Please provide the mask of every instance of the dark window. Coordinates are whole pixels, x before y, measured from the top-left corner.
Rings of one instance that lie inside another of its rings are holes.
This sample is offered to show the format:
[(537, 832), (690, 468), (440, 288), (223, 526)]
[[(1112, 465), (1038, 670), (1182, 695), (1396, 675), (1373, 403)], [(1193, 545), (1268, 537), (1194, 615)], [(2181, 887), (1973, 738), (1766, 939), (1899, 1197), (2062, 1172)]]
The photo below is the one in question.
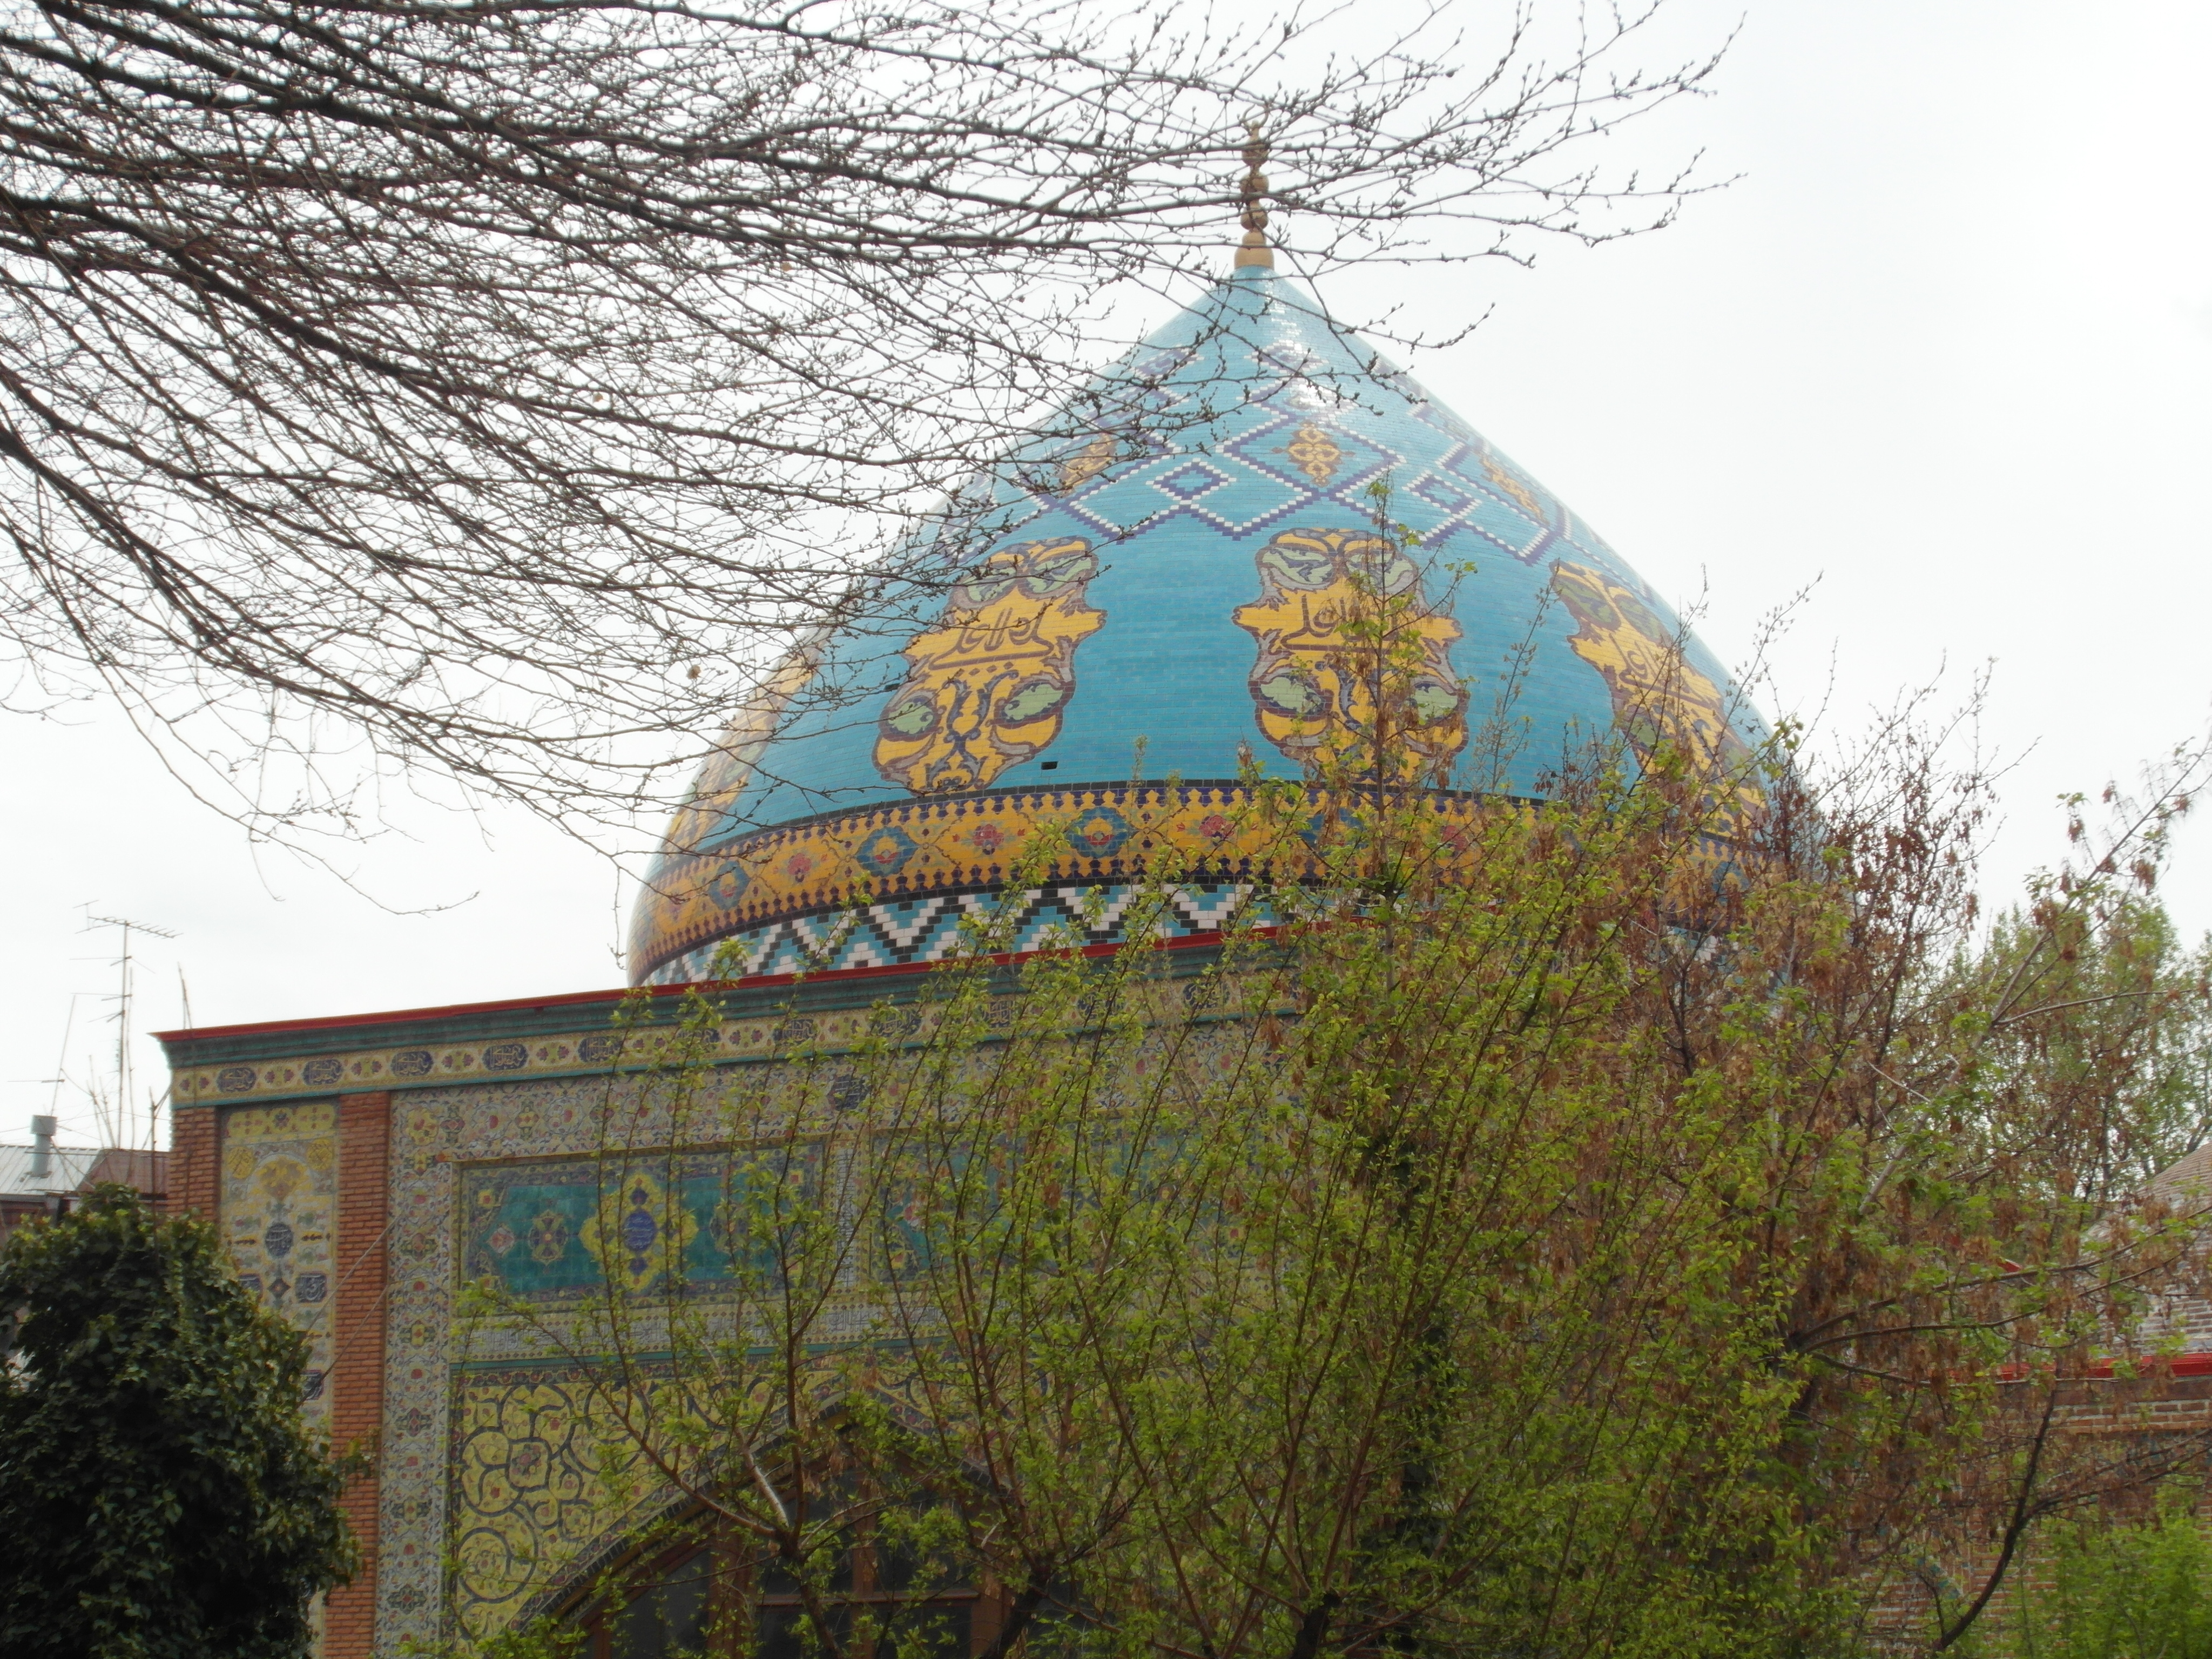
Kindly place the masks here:
[(702, 1549), (667, 1568), (608, 1620), (608, 1659), (702, 1659), (707, 1654), (709, 1618), (710, 1557)]
[[(720, 1527), (702, 1527), (686, 1545), (646, 1559), (619, 1576), (620, 1591), (599, 1596), (571, 1615), (590, 1632), (586, 1659), (819, 1659), (823, 1651), (807, 1616), (799, 1574), (754, 1537)], [(830, 1482), (809, 1506), (823, 1525), (817, 1552), (804, 1573), (829, 1609), (829, 1623), (844, 1659), (966, 1659), (988, 1644), (998, 1626), (999, 1601), (945, 1567), (942, 1550), (922, 1547), (917, 1540), (931, 1533), (922, 1511), (909, 1510), (890, 1515), (851, 1477)]]
[[(848, 1659), (966, 1659), (976, 1649), (976, 1590), (914, 1544), (915, 1511), (894, 1515), (853, 1476), (830, 1480), (809, 1507), (821, 1522), (845, 1523), (826, 1534), (811, 1575), (832, 1606), (831, 1627)], [(822, 1650), (806, 1617), (796, 1574), (756, 1543), (750, 1545), (752, 1604), (758, 1638), (757, 1659), (811, 1659)]]

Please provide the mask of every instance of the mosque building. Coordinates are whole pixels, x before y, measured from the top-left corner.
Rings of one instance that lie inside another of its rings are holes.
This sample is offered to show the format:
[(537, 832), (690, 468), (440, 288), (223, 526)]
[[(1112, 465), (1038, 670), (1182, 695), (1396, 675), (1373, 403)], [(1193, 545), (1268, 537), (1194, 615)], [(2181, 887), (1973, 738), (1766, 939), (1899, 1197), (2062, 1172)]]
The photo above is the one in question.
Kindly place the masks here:
[[(1241, 806), (1258, 778), (1298, 779), (1362, 713), (1329, 666), (1363, 558), (1419, 619), (1413, 744), (1447, 782), (1427, 798), (1445, 817), (1497, 795), (1537, 796), (1563, 754), (1602, 736), (1671, 673), (1668, 718), (1709, 746), (1756, 731), (1716, 663), (1608, 545), (1516, 463), (1316, 306), (1250, 237), (1234, 271), (1068, 404), (1066, 416), (982, 479), (942, 528), (949, 580), (802, 653), (762, 714), (724, 738), (675, 822), (635, 915), (629, 975), (670, 1018), (687, 982), (720, 979), (717, 1065), (775, 1065), (799, 1042), (832, 1054), (884, 1005), (909, 1001), (979, 906), (1012, 906), (1015, 950), (1117, 945), (1131, 883), (1162, 848), (1179, 859), (1171, 927), (1177, 960), (1200, 963), (1253, 891)], [(167, 1033), (176, 1113), (168, 1201), (216, 1220), (250, 1288), (312, 1340), (309, 1414), (341, 1443), (373, 1446), (374, 1468), (346, 1500), (366, 1565), (324, 1610), (325, 1654), (396, 1656), (405, 1642), (491, 1637), (561, 1607), (638, 1526), (638, 1507), (601, 1489), (576, 1366), (461, 1340), (460, 1286), (489, 1279), (516, 1299), (554, 1307), (613, 1270), (593, 1162), (595, 1111), (629, 1066), (611, 1020), (627, 989)]]

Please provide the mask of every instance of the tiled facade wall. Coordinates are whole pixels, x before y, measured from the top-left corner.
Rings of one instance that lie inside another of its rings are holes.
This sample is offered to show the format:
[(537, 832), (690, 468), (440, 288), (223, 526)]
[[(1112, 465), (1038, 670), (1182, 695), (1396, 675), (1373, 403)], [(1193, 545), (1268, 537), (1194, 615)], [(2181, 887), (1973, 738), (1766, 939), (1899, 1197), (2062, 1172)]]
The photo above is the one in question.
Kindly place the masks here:
[[(467, 1322), (457, 1311), (461, 1236), (477, 1220), (477, 1171), (525, 1158), (586, 1157), (602, 1145), (608, 1103), (635, 1100), (635, 1080), (604, 1078), (469, 1085), (398, 1095), (391, 1115), (390, 1280), (387, 1297), (376, 1654), (396, 1656), (403, 1642), (490, 1638), (532, 1614), (567, 1573), (628, 1529), (635, 1500), (605, 1491), (599, 1474), (622, 1445), (590, 1422), (580, 1373), (554, 1363), (528, 1333)], [(645, 1141), (665, 1139), (647, 1127)]]
[[(311, 1352), (307, 1416), (326, 1425), (335, 1446), (376, 1449), (382, 1433), (390, 1097), (380, 1092), (274, 1106), (185, 1109), (175, 1117), (166, 1212), (200, 1215), (216, 1222), (248, 1288), (310, 1338)], [(374, 1471), (349, 1490), (341, 1504), (362, 1553), (362, 1569), (353, 1583), (334, 1592), (321, 1612), (319, 1651), (325, 1659), (365, 1659), (375, 1650), (374, 1613), (379, 1524), (378, 1480)]]
[(304, 1410), (310, 1421), (328, 1425), (333, 1348), (332, 1292), (340, 1271), (337, 1262), (339, 1142), (337, 1105), (331, 1101), (307, 1101), (271, 1106), (234, 1108), (223, 1112), (221, 1133), (220, 1213), (222, 1231), (244, 1284), (262, 1304), (301, 1329), (311, 1343)]
[[(637, 1079), (601, 1073), (365, 1093), (273, 1106), (186, 1109), (177, 1115), (167, 1207), (215, 1217), (264, 1297), (314, 1337), (325, 1384), (317, 1402), (337, 1444), (374, 1447), (377, 1472), (345, 1495), (346, 1514), (364, 1553), (362, 1576), (330, 1599), (324, 1624), (324, 1659), (386, 1659), (406, 1639), (491, 1636), (549, 1605), (549, 1596), (635, 1524), (635, 1502), (603, 1489), (605, 1462), (619, 1447), (592, 1422), (580, 1371), (556, 1364), (516, 1334), (458, 1316), (455, 1294), (463, 1279), (495, 1270), (518, 1250), (552, 1251), (550, 1213), (566, 1165), (603, 1146), (604, 1114), (638, 1103)], [(2136, 1406), (2142, 1389), (2088, 1387), (2071, 1417), (2075, 1431), (2123, 1435), (2212, 1430), (2212, 1376), (2173, 1378)], [(848, 1037), (874, 1014), (825, 1016), (823, 1034)], [(831, 1060), (812, 1085), (834, 1106), (844, 1060)], [(2199, 1304), (2170, 1315), (2192, 1339), (2206, 1334)], [(1913, 1617), (1915, 1590), (1903, 1589), (1887, 1612), (1893, 1621)], [(507, 1201), (526, 1188), (536, 1207), (510, 1225)], [(638, 1121), (641, 1144), (666, 1144), (670, 1126)], [(324, 1274), (320, 1294), (303, 1300), (304, 1275)]]

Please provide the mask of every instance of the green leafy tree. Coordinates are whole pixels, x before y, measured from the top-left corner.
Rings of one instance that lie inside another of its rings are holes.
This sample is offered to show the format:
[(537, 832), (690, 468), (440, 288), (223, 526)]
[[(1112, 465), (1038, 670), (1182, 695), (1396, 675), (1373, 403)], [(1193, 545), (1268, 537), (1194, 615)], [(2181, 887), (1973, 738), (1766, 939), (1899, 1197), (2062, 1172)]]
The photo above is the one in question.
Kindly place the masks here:
[[(1268, 927), (1231, 930), (1217, 965), (1193, 976), (1172, 951), (1046, 951), (1010, 969), (1005, 919), (975, 914), (968, 952), (858, 1039), (793, 1018), (781, 1066), (729, 1067), (716, 1000), (695, 995), (682, 1030), (626, 1028), (657, 1062), (606, 1096), (606, 1192), (659, 1194), (665, 1258), (558, 1317), (485, 1290), (477, 1316), (578, 1365), (641, 1512), (673, 1516), (635, 1559), (716, 1548), (718, 1641), (770, 1630), (822, 1659), (957, 1648), (963, 1589), (995, 1586), (992, 1659), (1021, 1641), (1115, 1659), (1363, 1659), (1394, 1653), (1734, 1656), (1962, 1650), (2049, 1518), (2126, 1502), (2205, 1452), (2203, 1436), (2153, 1432), (2162, 1299), (2195, 1282), (2205, 1215), (2141, 1183), (2202, 1121), (2205, 987), (2150, 897), (2178, 789), (2092, 842), (1990, 937), (1978, 922), (1972, 861), (1987, 784), (1948, 774), (1910, 732), (1816, 781), (1781, 738), (1759, 754), (1699, 725), (1691, 671), (1531, 803), (1443, 810), (1420, 742), (1459, 711), (1423, 694), (1423, 605), (1386, 500), (1327, 675), (1346, 720), (1304, 781), (1250, 784)], [(720, 1172), (714, 1283), (692, 1277), (675, 1187), (688, 1159)], [(1122, 902), (1127, 936), (1144, 939), (1187, 872), (1163, 854)], [(640, 1593), (622, 1568), (604, 1583), (605, 1609)], [(1468, 734), (1469, 752), (1503, 751), (1504, 730)]]
[(14, 1350), (0, 1384), (0, 1651), (27, 1659), (287, 1659), (310, 1651), (312, 1599), (349, 1577), (356, 1554), (336, 1504), (348, 1472), (300, 1413), (307, 1346), (300, 1334), (259, 1309), (237, 1281), (213, 1228), (198, 1220), (159, 1218), (129, 1188), (103, 1186), (71, 1215), (19, 1230), (0, 1250), (0, 1305), (14, 1314)]

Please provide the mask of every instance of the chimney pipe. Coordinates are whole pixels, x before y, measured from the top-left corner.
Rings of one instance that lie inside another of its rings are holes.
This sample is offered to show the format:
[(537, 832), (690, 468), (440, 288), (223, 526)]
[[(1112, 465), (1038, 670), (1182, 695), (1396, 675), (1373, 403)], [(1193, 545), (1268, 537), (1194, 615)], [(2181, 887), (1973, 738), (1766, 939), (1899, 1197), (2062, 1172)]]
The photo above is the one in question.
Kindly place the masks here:
[(57, 1119), (51, 1115), (34, 1115), (31, 1120), (33, 1153), (28, 1173), (33, 1181), (42, 1181), (50, 1178), (54, 1136), (58, 1127)]

